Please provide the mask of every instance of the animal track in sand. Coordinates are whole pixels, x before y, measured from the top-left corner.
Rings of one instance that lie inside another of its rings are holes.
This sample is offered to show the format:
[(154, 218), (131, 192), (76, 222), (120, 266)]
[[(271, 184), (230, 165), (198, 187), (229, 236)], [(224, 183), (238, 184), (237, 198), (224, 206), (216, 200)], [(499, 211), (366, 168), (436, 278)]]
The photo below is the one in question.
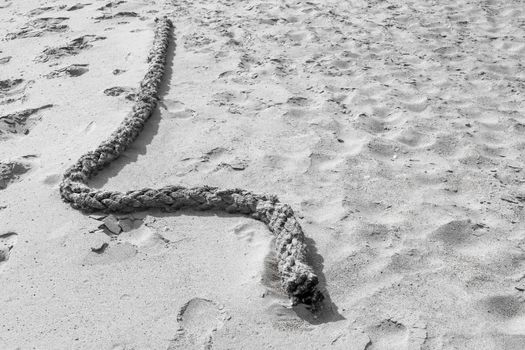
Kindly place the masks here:
[(0, 234), (0, 266), (9, 259), (11, 251), (17, 242), (18, 236), (16, 233), (12, 232), (8, 232), (6, 233)]
[(168, 349), (170, 350), (181, 349), (195, 349), (199, 348), (206, 349), (211, 349), (213, 345), (213, 336), (230, 318), (229, 314), (224, 309), (224, 307), (211, 300), (200, 298), (193, 298), (186, 303), (181, 307), (177, 316), (177, 320), (179, 324), (179, 328)]
[(106, 39), (106, 37), (93, 35), (85, 35), (72, 40), (67, 44), (62, 46), (46, 48), (41, 55), (35, 58), (35, 62), (43, 63), (52, 60), (58, 59), (66, 56), (70, 56), (77, 55), (83, 50), (93, 47), (91, 43), (97, 41)]
[(39, 107), (30, 109), (28, 109), (1, 116), (0, 117), (0, 140), (8, 138), (13, 135), (20, 134), (27, 135), (40, 119), (37, 113), (44, 109), (54, 107), (50, 104)]

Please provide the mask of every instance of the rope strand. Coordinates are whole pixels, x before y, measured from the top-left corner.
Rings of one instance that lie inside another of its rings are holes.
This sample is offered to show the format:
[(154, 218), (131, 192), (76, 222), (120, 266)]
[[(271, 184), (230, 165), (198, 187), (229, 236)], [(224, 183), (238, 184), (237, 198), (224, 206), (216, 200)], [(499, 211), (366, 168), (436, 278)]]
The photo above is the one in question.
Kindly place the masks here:
[(140, 85), (140, 91), (131, 112), (114, 132), (94, 150), (81, 156), (76, 163), (67, 170), (60, 185), (60, 192), (63, 200), (70, 203), (75, 208), (86, 212), (99, 211), (107, 213), (118, 212), (124, 213), (156, 208), (171, 212), (183, 209), (224, 211), (230, 213), (239, 213), (256, 219), (266, 224), (275, 237), (279, 271), (282, 286), (294, 303), (305, 303), (315, 307), (323, 298), (322, 293), (317, 289), (318, 279), (306, 259), (307, 247), (304, 234), (290, 206), (282, 203), (274, 196), (256, 194), (242, 189), (222, 189), (207, 186), (190, 188), (179, 186), (167, 186), (157, 189), (147, 188), (122, 192), (92, 189), (87, 184), (98, 172), (120, 156), (123, 151), (135, 140), (156, 107), (158, 99), (157, 95), (162, 81), (172, 24), (168, 17), (157, 18), (153, 45), (148, 57), (149, 67)]

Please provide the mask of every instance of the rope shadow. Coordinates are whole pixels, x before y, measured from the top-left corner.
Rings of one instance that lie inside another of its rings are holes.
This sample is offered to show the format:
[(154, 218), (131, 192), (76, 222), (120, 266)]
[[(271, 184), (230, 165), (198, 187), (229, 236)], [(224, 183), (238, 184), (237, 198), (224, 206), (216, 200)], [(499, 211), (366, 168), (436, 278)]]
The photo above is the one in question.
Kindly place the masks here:
[[(326, 290), (326, 280), (322, 273), (323, 260), (318, 253), (313, 240), (306, 238), (289, 205), (279, 202), (274, 196), (258, 195), (241, 189), (223, 190), (206, 186), (189, 189), (178, 186), (167, 186), (157, 190), (145, 188), (124, 193), (104, 190), (96, 190), (87, 186), (87, 182), (100, 170), (106, 168), (124, 152), (128, 156), (109, 172), (101, 172), (98, 185), (102, 186), (132, 160), (136, 160), (139, 154), (146, 154), (147, 146), (158, 132), (161, 112), (155, 106), (155, 101), (165, 96), (170, 90), (169, 83), (172, 78), (175, 53), (175, 43), (168, 33), (171, 22), (165, 18), (160, 20), (152, 55), (154, 60), (141, 84), (141, 88), (145, 91), (137, 101), (132, 114), (126, 118), (117, 130), (93, 152), (89, 152), (80, 158), (75, 165), (68, 169), (60, 186), (63, 199), (72, 203), (75, 208), (88, 211), (117, 212), (143, 211), (149, 208), (165, 208), (169, 215), (183, 215), (183, 211), (194, 209), (210, 211), (201, 215), (217, 215), (217, 210), (252, 218), (265, 223), (275, 237), (275, 246), (279, 256), (279, 270), (284, 291), (298, 306), (294, 309), (299, 316), (313, 324), (329, 322), (341, 319), (333, 302), (317, 289), (318, 282)], [(310, 316), (301, 311), (300, 303), (308, 304), (315, 313)], [(125, 151), (127, 147), (138, 142), (138, 146)], [(319, 279), (314, 269), (322, 275)], [(161, 68), (161, 62), (165, 62), (165, 67)]]
[(170, 92), (173, 73), (174, 61), (176, 49), (176, 45), (175, 40), (171, 39), (168, 47), (164, 74), (164, 78), (160, 86), (158, 96), (159, 102), (157, 107), (148, 120), (138, 137), (133, 143), (119, 158), (115, 160), (108, 166), (98, 173), (95, 178), (91, 179), (88, 183), (95, 188), (100, 189), (106, 185), (110, 179), (116, 177), (127, 164), (137, 161), (139, 156), (147, 154), (147, 147), (158, 133), (160, 126), (160, 122), (162, 118), (159, 106), (162, 106), (164, 97)]

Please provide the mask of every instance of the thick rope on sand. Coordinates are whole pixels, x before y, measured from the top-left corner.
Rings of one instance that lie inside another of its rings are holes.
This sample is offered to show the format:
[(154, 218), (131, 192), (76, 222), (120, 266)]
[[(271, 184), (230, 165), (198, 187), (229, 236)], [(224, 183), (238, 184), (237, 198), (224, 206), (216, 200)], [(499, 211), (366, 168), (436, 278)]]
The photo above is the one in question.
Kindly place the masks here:
[(157, 189), (147, 188), (122, 192), (91, 189), (87, 184), (88, 180), (118, 157), (138, 136), (157, 104), (157, 94), (162, 80), (172, 24), (166, 17), (157, 19), (153, 46), (148, 57), (149, 67), (140, 85), (140, 91), (132, 111), (106, 141), (102, 142), (95, 150), (87, 153), (65, 172), (60, 188), (61, 197), (75, 208), (85, 211), (118, 212), (130, 212), (156, 208), (168, 211), (184, 209), (224, 211), (230, 213), (240, 213), (261, 221), (266, 224), (275, 237), (279, 271), (282, 286), (294, 303), (303, 303), (315, 306), (323, 299), (322, 293), (317, 289), (318, 279), (312, 268), (306, 261), (307, 248), (304, 234), (289, 205), (281, 203), (275, 196), (259, 195), (240, 189), (220, 189), (213, 187), (201, 187), (187, 188), (179, 186), (168, 186)]

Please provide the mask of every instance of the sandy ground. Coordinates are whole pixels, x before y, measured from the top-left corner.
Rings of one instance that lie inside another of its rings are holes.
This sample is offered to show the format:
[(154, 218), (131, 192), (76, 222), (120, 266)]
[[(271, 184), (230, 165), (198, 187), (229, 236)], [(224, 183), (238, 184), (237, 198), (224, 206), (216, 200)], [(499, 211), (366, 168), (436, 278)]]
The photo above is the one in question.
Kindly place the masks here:
[[(452, 1), (188, 1), (131, 1), (0, 0), (0, 349), (352, 349), (361, 350), (406, 349), (523, 349), (525, 345), (525, 58), (525, 6), (522, 0)], [(176, 26), (160, 106), (133, 147), (91, 185), (121, 190), (168, 185), (237, 187), (277, 195), (296, 210), (309, 240), (311, 256), (327, 298), (323, 311), (314, 316), (302, 307), (291, 308), (285, 295), (276, 291), (271, 237), (263, 224), (246, 218), (216, 213), (173, 213), (147, 212), (115, 217), (89, 216), (73, 209), (59, 199), (58, 184), (66, 167), (106, 138), (130, 110), (137, 85), (145, 71), (155, 15), (168, 14)]]

